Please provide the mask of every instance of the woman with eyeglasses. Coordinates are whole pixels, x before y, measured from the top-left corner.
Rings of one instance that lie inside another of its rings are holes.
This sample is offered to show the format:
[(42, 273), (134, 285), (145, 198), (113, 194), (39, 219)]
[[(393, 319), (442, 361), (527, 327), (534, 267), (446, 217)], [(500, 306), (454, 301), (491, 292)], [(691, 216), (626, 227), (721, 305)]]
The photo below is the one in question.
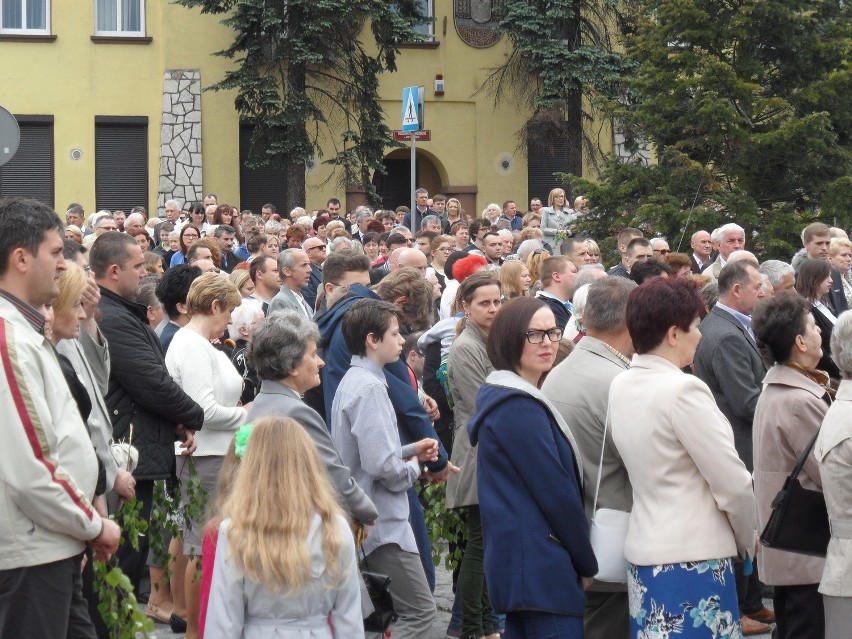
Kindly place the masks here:
[(200, 238), (200, 232), (193, 224), (187, 224), (180, 230), (179, 239), (180, 251), (174, 254), (171, 259), (169, 264), (170, 268), (186, 262), (186, 255), (189, 248)]
[(733, 567), (737, 555), (748, 562), (755, 554), (755, 504), (751, 476), (735, 450), (732, 428), (717, 406), (708, 386), (697, 377), (681, 371), (691, 364), (700, 338), (699, 317), (705, 306), (693, 281), (677, 278), (655, 278), (635, 288), (628, 297), (625, 320), (635, 351), (630, 369), (615, 377), (610, 390), (608, 411), (613, 439), (632, 484), (633, 504), (625, 545), (631, 636), (675, 636), (685, 639), (741, 636), (739, 609)]
[(456, 249), (456, 242), (455, 238), (449, 235), (440, 235), (432, 240), (430, 248), (431, 261), (431, 265), (435, 272), (442, 294), (445, 287), (446, 281), (444, 269), (447, 259)]
[(584, 591), (598, 570), (584, 513), (581, 486), (581, 459), (574, 438), (558, 411), (538, 389), (541, 376), (552, 368), (562, 334), (549, 307), (539, 299), (522, 297), (503, 305), (494, 319), (486, 343), (487, 356), (494, 367), (476, 396), (476, 411), (467, 425), (471, 445), (478, 446), (477, 469), (478, 495), (485, 549), (484, 560), (485, 577), (494, 610), (506, 614), (506, 637), (536, 637), (542, 639), (583, 638)]
[[(548, 206), (542, 208), (539, 213), (541, 217), (541, 228), (544, 234), (544, 241), (554, 248), (553, 254), (558, 256), (561, 243), (564, 238), (573, 235), (571, 226), (578, 214), (569, 206), (564, 189), (554, 188), (548, 196)], [(558, 234), (561, 238), (556, 240)]]

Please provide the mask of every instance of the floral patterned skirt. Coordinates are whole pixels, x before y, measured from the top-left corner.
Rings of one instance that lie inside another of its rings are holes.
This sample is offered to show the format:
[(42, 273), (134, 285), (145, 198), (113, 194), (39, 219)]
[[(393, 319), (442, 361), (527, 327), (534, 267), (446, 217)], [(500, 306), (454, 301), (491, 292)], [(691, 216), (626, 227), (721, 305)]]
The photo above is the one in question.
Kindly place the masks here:
[(741, 639), (740, 617), (733, 568), (733, 559), (719, 559), (706, 561), (650, 566), (639, 566), (628, 563), (628, 589), (631, 624), (631, 637), (638, 639)]

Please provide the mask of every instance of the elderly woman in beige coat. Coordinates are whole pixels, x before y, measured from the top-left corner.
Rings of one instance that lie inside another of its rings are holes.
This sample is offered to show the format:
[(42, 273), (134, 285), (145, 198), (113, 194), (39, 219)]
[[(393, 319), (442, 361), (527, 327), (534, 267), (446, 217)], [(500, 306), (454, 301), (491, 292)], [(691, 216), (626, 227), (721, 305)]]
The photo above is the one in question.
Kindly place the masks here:
[(852, 539), (852, 312), (847, 311), (839, 316), (832, 333), (831, 342), (832, 357), (843, 375), (833, 404), (826, 415), (813, 451), (819, 463), (823, 489), (831, 525), (831, 535), (819, 590), (824, 599), (826, 639), (844, 639), (849, 638), (852, 625)]
[(501, 302), (501, 295), (498, 281), (490, 273), (482, 272), (473, 275), (464, 280), (457, 293), (455, 311), (464, 311), (460, 333), (451, 346), (447, 363), (449, 385), (454, 403), (455, 422), (452, 462), (462, 470), (447, 480), (447, 507), (463, 509), (467, 525), (467, 543), (460, 567), (457, 586), (462, 610), (462, 637), (488, 637), (494, 634), (491, 605), (487, 592), (483, 565), (484, 547), (478, 497), (476, 464), (477, 450), (471, 446), (467, 425), (475, 409), (476, 397), (486, 378), (494, 369), (486, 353), (486, 339)]
[[(817, 431), (829, 407), (828, 374), (816, 369), (822, 355), (820, 329), (816, 326), (808, 301), (794, 293), (784, 293), (763, 302), (753, 314), (752, 327), (765, 358), (773, 363), (764, 380), (764, 387), (756, 407), (753, 425), (755, 495), (758, 507), (758, 531), (764, 528), (771, 513), (771, 504), (801, 455)], [(778, 639), (820, 638), (824, 637), (822, 597), (817, 590), (823, 570), (824, 559), (764, 547), (757, 554), (759, 572), (762, 581), (775, 587), (773, 597)], [(804, 488), (819, 490), (821, 486), (820, 472), (816, 458), (810, 453), (798, 478)]]

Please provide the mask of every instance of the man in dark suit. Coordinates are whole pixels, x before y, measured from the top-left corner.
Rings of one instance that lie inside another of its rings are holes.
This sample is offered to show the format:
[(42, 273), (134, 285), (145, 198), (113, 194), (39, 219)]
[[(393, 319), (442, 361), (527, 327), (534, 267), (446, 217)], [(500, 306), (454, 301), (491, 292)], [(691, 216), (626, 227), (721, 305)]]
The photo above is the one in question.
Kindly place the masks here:
[[(829, 227), (825, 224), (817, 222), (809, 225), (802, 231), (802, 242), (808, 258), (828, 261), (831, 236)], [(843, 292), (843, 285), (839, 269), (831, 266), (832, 287), (827, 296), (835, 317), (849, 308)]]
[(693, 252), (691, 256), (691, 271), (695, 274), (701, 274), (702, 270), (710, 265), (711, 261), (712, 246), (713, 246), (710, 233), (705, 230), (699, 230), (694, 233), (691, 238), (691, 247)]
[(365, 235), (368, 231), (369, 224), (374, 221), (374, 214), (369, 208), (363, 207), (365, 208), (359, 208), (356, 212), (356, 227), (353, 231), (352, 238), (357, 240), (363, 244)]
[[(718, 279), (719, 301), (701, 323), (700, 329), (702, 334), (694, 359), (695, 374), (708, 385), (719, 408), (731, 424), (737, 452), (749, 471), (753, 471), (752, 448), (752, 425), (755, 409), (767, 370), (758, 350), (751, 328), (751, 315), (757, 303), (763, 296), (761, 275), (752, 263), (738, 261), (726, 264), (720, 271)], [(739, 603), (743, 619), (743, 633), (747, 635), (769, 632), (768, 623), (774, 621), (774, 614), (762, 605), (762, 588), (755, 571), (750, 577), (742, 576), (742, 563), (738, 561), (735, 565)]]
[(305, 300), (311, 308), (316, 308), (316, 302), (317, 294), (320, 289), (322, 280), (322, 265), (327, 255), (327, 249), (324, 241), (317, 237), (309, 237), (303, 244), (303, 249), (310, 259), (311, 275), (308, 284), (303, 288), (301, 292)]

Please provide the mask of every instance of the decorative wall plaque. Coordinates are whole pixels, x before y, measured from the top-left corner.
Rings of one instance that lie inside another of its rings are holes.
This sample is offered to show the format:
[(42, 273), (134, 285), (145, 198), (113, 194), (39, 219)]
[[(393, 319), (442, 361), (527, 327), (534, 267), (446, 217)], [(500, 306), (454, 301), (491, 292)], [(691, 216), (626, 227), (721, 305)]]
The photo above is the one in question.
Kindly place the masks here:
[(462, 40), (469, 46), (479, 48), (485, 48), (495, 45), (503, 36), (496, 29), (497, 24), (503, 15), (503, 0), (454, 0), (454, 22), (456, 30)]

